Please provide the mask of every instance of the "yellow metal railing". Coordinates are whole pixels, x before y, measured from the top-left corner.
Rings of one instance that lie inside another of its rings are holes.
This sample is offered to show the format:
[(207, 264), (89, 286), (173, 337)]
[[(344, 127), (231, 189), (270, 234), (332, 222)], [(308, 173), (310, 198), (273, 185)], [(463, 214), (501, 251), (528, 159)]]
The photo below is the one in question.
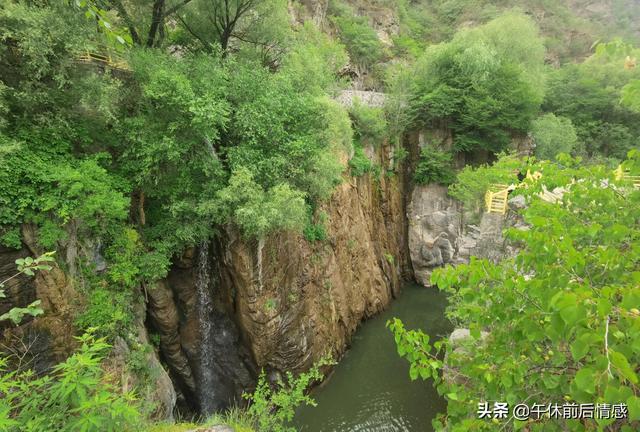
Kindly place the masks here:
[(82, 62), (93, 63), (101, 63), (106, 65), (114, 69), (117, 69), (129, 71), (130, 68), (127, 62), (123, 59), (108, 52), (104, 53), (94, 52), (88, 50), (81, 54), (77, 59)]
[(624, 169), (621, 164), (614, 172), (616, 181), (626, 181), (632, 183), (634, 187), (640, 189), (640, 175), (632, 175), (629, 169)]
[(493, 184), (487, 191), (485, 195), (485, 203), (486, 209), (488, 213), (492, 213), (505, 214), (508, 208), (507, 202), (509, 190), (509, 186), (501, 184)]
[(542, 178), (542, 173), (538, 172), (540, 171), (536, 171), (533, 173), (531, 173), (530, 170), (527, 170), (526, 179), (532, 182), (534, 182)]
[(486, 192), (485, 195), (485, 206), (488, 213), (506, 214), (508, 207), (507, 201), (509, 192), (519, 188), (525, 188), (529, 187), (529, 184), (537, 181), (542, 177), (542, 173), (536, 171), (533, 173), (528, 169), (525, 178), (522, 182), (516, 185), (492, 184)]

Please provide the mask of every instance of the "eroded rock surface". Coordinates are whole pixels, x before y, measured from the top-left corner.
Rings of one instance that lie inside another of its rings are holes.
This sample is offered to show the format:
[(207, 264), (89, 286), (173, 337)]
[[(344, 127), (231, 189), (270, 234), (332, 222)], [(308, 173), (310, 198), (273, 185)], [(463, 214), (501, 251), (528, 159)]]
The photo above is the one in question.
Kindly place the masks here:
[(409, 249), (414, 272), (417, 282), (429, 287), (431, 273), (434, 268), (453, 262), (457, 255), (462, 231), (462, 218), (459, 204), (447, 195), (447, 187), (431, 184), (424, 186), (416, 186), (411, 197), (411, 202), (407, 208)]
[[(43, 315), (35, 319), (27, 315), (23, 319), (19, 327), (8, 321), (0, 322), (0, 330), (2, 334), (0, 338), (4, 353), (13, 366), (22, 370), (31, 369), (40, 374), (48, 371), (57, 363), (64, 360), (73, 350), (75, 346), (71, 307), (77, 296), (66, 275), (61, 269), (55, 267), (51, 270), (38, 272), (34, 277), (23, 275), (13, 278), (5, 284), (6, 298), (0, 299), (0, 315), (15, 307), (24, 307), (36, 300), (41, 300), (41, 307), (44, 311)], [(36, 248), (31, 227), (25, 226), (23, 230), (24, 246), (18, 250), (7, 248), (0, 246), (0, 281), (8, 279), (17, 273), (15, 260), (29, 256), (37, 256), (43, 252)]]
[[(327, 215), (327, 240), (310, 243), (298, 234), (285, 233), (271, 236), (263, 241), (244, 241), (234, 230), (228, 230), (219, 243), (222, 281), (221, 285), (234, 309), (236, 321), (257, 365), (272, 371), (301, 371), (327, 353), (339, 358), (360, 322), (386, 308), (400, 289), (400, 275), (407, 256), (404, 248), (406, 236), (401, 177), (367, 176), (345, 179), (322, 209)], [(385, 147), (375, 153), (376, 163), (386, 167), (390, 152)]]

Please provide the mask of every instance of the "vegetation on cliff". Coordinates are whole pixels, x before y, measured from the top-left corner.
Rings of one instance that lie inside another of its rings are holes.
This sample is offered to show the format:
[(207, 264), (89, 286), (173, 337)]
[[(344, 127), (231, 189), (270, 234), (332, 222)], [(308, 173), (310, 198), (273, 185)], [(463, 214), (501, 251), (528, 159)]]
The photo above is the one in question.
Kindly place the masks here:
[[(448, 340), (432, 343), (422, 331), (408, 330), (397, 320), (389, 324), (395, 334), (399, 353), (411, 362), (411, 379), (433, 377), (441, 394), (448, 399), (448, 412), (433, 423), (437, 430), (495, 430), (496, 424), (476, 416), (475, 407), (482, 402), (508, 402), (511, 406), (529, 400), (546, 405), (569, 401), (579, 403), (626, 403), (629, 417), (622, 421), (612, 419), (572, 420), (544, 417), (522, 421), (506, 418), (501, 426), (506, 430), (588, 430), (600, 428), (627, 431), (636, 430), (640, 419), (640, 405), (637, 369), (640, 362), (639, 311), (640, 258), (638, 251), (640, 236), (640, 192), (627, 183), (615, 181), (611, 170), (601, 165), (586, 165), (565, 155), (558, 163), (531, 161), (521, 168), (543, 172), (544, 180), (518, 191), (528, 197), (529, 204), (523, 215), (529, 229), (507, 231), (507, 238), (519, 248), (517, 256), (496, 264), (484, 259), (472, 259), (470, 264), (446, 268), (433, 273), (432, 282), (449, 294), (448, 316), (457, 326), (470, 329), (471, 338), (461, 347)], [(558, 203), (546, 202), (537, 196), (544, 184), (547, 188), (566, 187), (567, 191)], [(640, 152), (633, 150), (624, 165), (633, 170), (640, 170)]]
[[(640, 52), (621, 40), (591, 56), (591, 43), (603, 35), (615, 35), (637, 42), (632, 19), (639, 11), (621, 0), (629, 20), (617, 13), (609, 19), (593, 19), (564, 2), (406, 1), (330, 1), (327, 10), (314, 17), (302, 3), (279, 0), (93, 1), (7, 1), (0, 6), (0, 243), (8, 248), (22, 249), (25, 226), (36, 232), (32, 249), (57, 250), (58, 263), (82, 294), (72, 313), (79, 340), (80, 349), (46, 376), (35, 377), (24, 371), (10, 372), (2, 361), (0, 426), (13, 430), (99, 430), (137, 428), (148, 413), (99, 366), (117, 339), (133, 347), (129, 367), (143, 370), (145, 347), (136, 336), (136, 306), (147, 301), (146, 290), (166, 275), (182, 251), (206, 241), (230, 227), (247, 239), (261, 240), (276, 231), (296, 231), (310, 242), (328, 241), (322, 206), (345, 176), (394, 176), (407, 152), (400, 145), (402, 135), (423, 128), (447, 129), (450, 139), (426, 143), (412, 174), (417, 183), (453, 184), (451, 194), (473, 207), (489, 183), (509, 180), (522, 165), (514, 156), (501, 158), (494, 166), (454, 173), (453, 164), (463, 155), (484, 154), (486, 162), (510, 148), (515, 138), (531, 137), (538, 156), (568, 166), (543, 165), (559, 181), (580, 174), (599, 182), (606, 177), (603, 165), (586, 174), (561, 152), (615, 166), (640, 140), (640, 70), (631, 62)], [(602, 372), (593, 334), (600, 335), (602, 319), (622, 334), (611, 348), (613, 369), (587, 388), (549, 378), (548, 390), (598, 395), (610, 387), (636, 405), (623, 388), (634, 377), (625, 366), (637, 353), (623, 314), (628, 280), (612, 270), (605, 283), (621, 287), (606, 294), (574, 292), (588, 304), (578, 311), (562, 312), (557, 299), (548, 310), (564, 321), (541, 321), (557, 333), (547, 344), (579, 344), (580, 357), (561, 367), (572, 373), (581, 369)], [(601, 240), (598, 233), (574, 231), (576, 260), (609, 259), (626, 246), (633, 252), (634, 216), (620, 209), (626, 230), (587, 205), (586, 196), (624, 207), (621, 197), (604, 188), (582, 185), (572, 188), (573, 206), (585, 204), (584, 217), (594, 226), (611, 228), (613, 237)], [(296, 404), (308, 402), (303, 389), (320, 374), (315, 369), (274, 394), (262, 376), (248, 412), (248, 425), (262, 432), (284, 430)], [(351, 85), (388, 92), (386, 107), (369, 107), (356, 101), (348, 110), (333, 99), (339, 90)], [(534, 230), (516, 239), (529, 242), (532, 255), (544, 235), (552, 235), (534, 215), (549, 208), (529, 209)], [(393, 166), (382, 167), (371, 160), (370, 149), (393, 144)], [(40, 314), (37, 303), (1, 315), (4, 321)], [(572, 289), (574, 282), (536, 268), (538, 277)], [(476, 279), (479, 263), (457, 270), (455, 280)], [(565, 205), (555, 215), (557, 225), (576, 221)], [(461, 401), (478, 389), (447, 389)], [(521, 378), (517, 362), (503, 365), (513, 371), (512, 384)], [(598, 259), (595, 241), (612, 241)], [(485, 285), (507, 290), (510, 282), (500, 279)], [(454, 286), (453, 277), (439, 274), (441, 286)], [(151, 375), (142, 373), (144, 385), (153, 386)], [(462, 412), (452, 403), (451, 419)], [(635, 256), (627, 254), (625, 264), (631, 267)], [(461, 321), (475, 318), (458, 311)], [(623, 201), (635, 205), (633, 193)], [(620, 67), (628, 55), (629, 68)]]

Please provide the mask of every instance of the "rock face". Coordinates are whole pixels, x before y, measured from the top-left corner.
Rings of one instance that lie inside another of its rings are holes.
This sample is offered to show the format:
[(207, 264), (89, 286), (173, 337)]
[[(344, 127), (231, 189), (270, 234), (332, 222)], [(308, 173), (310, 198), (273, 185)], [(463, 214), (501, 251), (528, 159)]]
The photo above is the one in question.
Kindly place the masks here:
[[(401, 178), (380, 176), (378, 180), (367, 174), (339, 185), (330, 200), (321, 210), (327, 214), (327, 240), (310, 243), (298, 234), (277, 234), (262, 241), (245, 241), (230, 229), (219, 243), (222, 282), (221, 286), (233, 307), (235, 319), (257, 365), (274, 372), (303, 370), (327, 353), (339, 357), (345, 350), (353, 333), (361, 321), (383, 310), (400, 290), (400, 275), (408, 262), (405, 248), (406, 228)], [(386, 167), (390, 157), (390, 148), (381, 148), (375, 153), (376, 163)]]
[(459, 204), (447, 195), (447, 188), (439, 185), (431, 184), (424, 186), (416, 186), (412, 194), (410, 203), (407, 208), (409, 249), (415, 277), (418, 282), (426, 286), (430, 286), (430, 276), (433, 269), (454, 262), (459, 250), (460, 239), (462, 232), (462, 217)]
[[(81, 299), (74, 287), (74, 278), (55, 265), (50, 271), (38, 271), (34, 277), (22, 275), (10, 280), (5, 286), (6, 298), (0, 300), (0, 315), (15, 307), (23, 307), (38, 299), (45, 314), (35, 318), (25, 316), (19, 327), (7, 321), (0, 323), (2, 351), (0, 355), (5, 355), (11, 368), (21, 370), (31, 369), (38, 375), (49, 372), (53, 366), (67, 359), (76, 349), (74, 317)], [(155, 418), (167, 420), (172, 420), (176, 397), (172, 382), (153, 351), (145, 353), (147, 366), (154, 379), (154, 385), (150, 393), (142, 396), (147, 400), (156, 405)], [(0, 247), (0, 282), (18, 273), (14, 260), (28, 256), (40, 256), (44, 251), (38, 248), (33, 227), (25, 225), (22, 230), (24, 246), (19, 250)], [(113, 353), (107, 360), (105, 367), (115, 376), (119, 376), (123, 390), (129, 390), (138, 383), (139, 379), (128, 371), (130, 348), (123, 339), (117, 338), (113, 345)], [(144, 322), (145, 317), (144, 304), (138, 304), (135, 312), (137, 333), (136, 338), (138, 343), (145, 344), (149, 342)], [(69, 261), (65, 259), (66, 268), (71, 268)]]
[[(471, 255), (497, 262), (508, 256), (513, 256), (517, 251), (504, 240), (503, 230), (508, 227), (528, 229), (517, 212), (526, 206), (526, 200), (521, 196), (516, 196), (509, 201), (510, 211), (505, 215), (483, 212), (479, 215), (468, 215), (462, 212), (461, 205), (447, 195), (447, 188), (437, 185), (427, 185), (414, 188), (411, 201), (407, 209), (409, 224), (409, 249), (416, 280), (426, 286), (430, 286), (430, 277), (433, 270), (444, 265), (467, 263)], [(472, 218), (480, 218), (479, 225), (472, 224), (468, 221)]]
[[(15, 360), (14, 368), (31, 369), (38, 373), (46, 373), (57, 363), (64, 360), (73, 350), (75, 346), (71, 309), (71, 305), (77, 296), (64, 272), (55, 266), (51, 271), (37, 273), (35, 277), (21, 275), (8, 281), (5, 286), (6, 298), (0, 300), (0, 315), (15, 307), (24, 307), (37, 299), (41, 300), (41, 306), (45, 313), (37, 319), (25, 316), (20, 326), (16, 327), (9, 321), (0, 322), (0, 341), (10, 362)], [(24, 247), (19, 250), (10, 249), (0, 246), (0, 281), (5, 280), (17, 273), (15, 260), (29, 256), (36, 256), (44, 252), (37, 249), (33, 240), (32, 229), (26, 225), (23, 229)]]
[[(209, 271), (202, 273), (201, 266), (211, 266), (215, 264), (208, 253), (209, 245), (201, 245), (207, 252), (189, 250), (176, 264), (166, 280), (160, 281), (149, 289), (149, 319), (152, 329), (160, 335), (160, 350), (162, 358), (168, 366), (174, 383), (180, 393), (182, 409), (207, 414), (224, 409), (241, 398), (242, 391), (252, 387), (256, 371), (248, 352), (240, 340), (240, 336), (226, 308), (218, 286), (212, 282), (219, 278)], [(203, 306), (201, 300), (203, 295), (211, 301)], [(203, 273), (209, 280), (201, 280)], [(200, 257), (205, 257), (206, 262), (200, 261)]]
[[(149, 320), (153, 330), (159, 333), (162, 357), (169, 368), (174, 382), (188, 405), (202, 412), (222, 409), (254, 385), (257, 371), (263, 368), (274, 378), (285, 371), (299, 372), (306, 369), (327, 353), (338, 358), (348, 346), (351, 336), (361, 321), (383, 310), (400, 290), (400, 273), (409, 272), (402, 174), (390, 177), (366, 175), (358, 178), (346, 178), (320, 210), (326, 213), (327, 239), (311, 243), (298, 233), (279, 233), (262, 240), (246, 240), (230, 227), (212, 243), (206, 258), (200, 249), (188, 251), (178, 260), (167, 278), (149, 289)], [(369, 154), (379, 166), (388, 167), (393, 156), (392, 148), (383, 146)], [(203, 274), (207, 274), (207, 288), (203, 299)], [(211, 268), (203, 269), (203, 258)]]

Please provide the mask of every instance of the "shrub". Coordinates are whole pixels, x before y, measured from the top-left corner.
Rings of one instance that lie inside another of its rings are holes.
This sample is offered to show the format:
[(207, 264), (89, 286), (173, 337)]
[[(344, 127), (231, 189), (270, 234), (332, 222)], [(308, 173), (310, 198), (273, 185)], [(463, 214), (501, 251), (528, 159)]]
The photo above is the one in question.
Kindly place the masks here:
[(449, 195), (461, 201), (467, 209), (472, 211), (480, 205), (487, 190), (491, 184), (507, 184), (518, 183), (517, 172), (525, 171), (524, 162), (520, 160), (515, 156), (506, 156), (502, 155), (493, 165), (484, 165), (476, 167), (467, 166), (457, 174), (457, 181), (449, 187)]
[(322, 241), (326, 240), (327, 236), (326, 223), (329, 216), (323, 211), (318, 212), (316, 217), (312, 214), (313, 212), (310, 207), (309, 221), (305, 227), (303, 231), (304, 236), (308, 242)]
[(355, 136), (363, 143), (368, 141), (373, 144), (377, 144), (381, 142), (386, 138), (388, 127), (383, 108), (369, 107), (363, 104), (356, 98), (350, 112), (354, 126)]
[(88, 293), (88, 303), (84, 311), (76, 317), (75, 324), (81, 329), (86, 330), (94, 328), (97, 335), (103, 337), (108, 340), (113, 340), (117, 335), (121, 335), (133, 322), (133, 313), (131, 309), (131, 305), (133, 301), (133, 296), (131, 292), (113, 291), (103, 287), (97, 287)]
[(357, 177), (362, 176), (367, 173), (372, 172), (373, 168), (373, 164), (365, 154), (362, 146), (356, 145), (354, 148), (354, 154), (349, 163), (350, 171), (352, 176)]
[(77, 338), (81, 345), (79, 350), (65, 361), (54, 367), (52, 374), (37, 378), (31, 371), (20, 374), (6, 373), (6, 359), (0, 359), (0, 429), (9, 432), (26, 432), (49, 431), (72, 432), (78, 431), (95, 432), (123, 432), (140, 430), (140, 416), (135, 398), (131, 393), (121, 394), (118, 388), (106, 381), (100, 363), (110, 347), (103, 338), (96, 338), (89, 333)]
[(575, 129), (570, 119), (564, 117), (556, 116), (552, 113), (548, 113), (533, 121), (531, 131), (533, 137), (536, 145), (535, 150), (536, 157), (540, 159), (545, 159), (554, 160), (557, 154), (562, 153), (571, 154), (578, 139)]
[(415, 182), (419, 184), (438, 183), (444, 185), (449, 185), (455, 181), (455, 173), (452, 167), (452, 157), (451, 153), (432, 149), (427, 147), (421, 149), (420, 157), (414, 175)]
[(345, 15), (332, 18), (338, 29), (340, 39), (345, 45), (353, 63), (361, 67), (369, 68), (383, 59), (384, 53), (382, 45), (375, 31), (368, 23), (366, 18), (351, 15), (349, 16)]
[(316, 224), (310, 223), (305, 226), (303, 233), (306, 240), (310, 242), (321, 241), (326, 240), (327, 236), (325, 225), (321, 223)]
[(334, 363), (328, 358), (323, 358), (307, 372), (301, 374), (296, 378), (288, 371), (285, 381), (278, 381), (273, 388), (269, 384), (263, 371), (261, 372), (256, 389), (252, 395), (245, 394), (243, 395), (250, 403), (247, 413), (256, 430), (263, 432), (296, 432), (295, 428), (288, 426), (294, 415), (297, 407), (303, 404), (315, 406), (315, 401), (304, 393), (313, 382), (319, 380), (323, 377), (320, 368)]

